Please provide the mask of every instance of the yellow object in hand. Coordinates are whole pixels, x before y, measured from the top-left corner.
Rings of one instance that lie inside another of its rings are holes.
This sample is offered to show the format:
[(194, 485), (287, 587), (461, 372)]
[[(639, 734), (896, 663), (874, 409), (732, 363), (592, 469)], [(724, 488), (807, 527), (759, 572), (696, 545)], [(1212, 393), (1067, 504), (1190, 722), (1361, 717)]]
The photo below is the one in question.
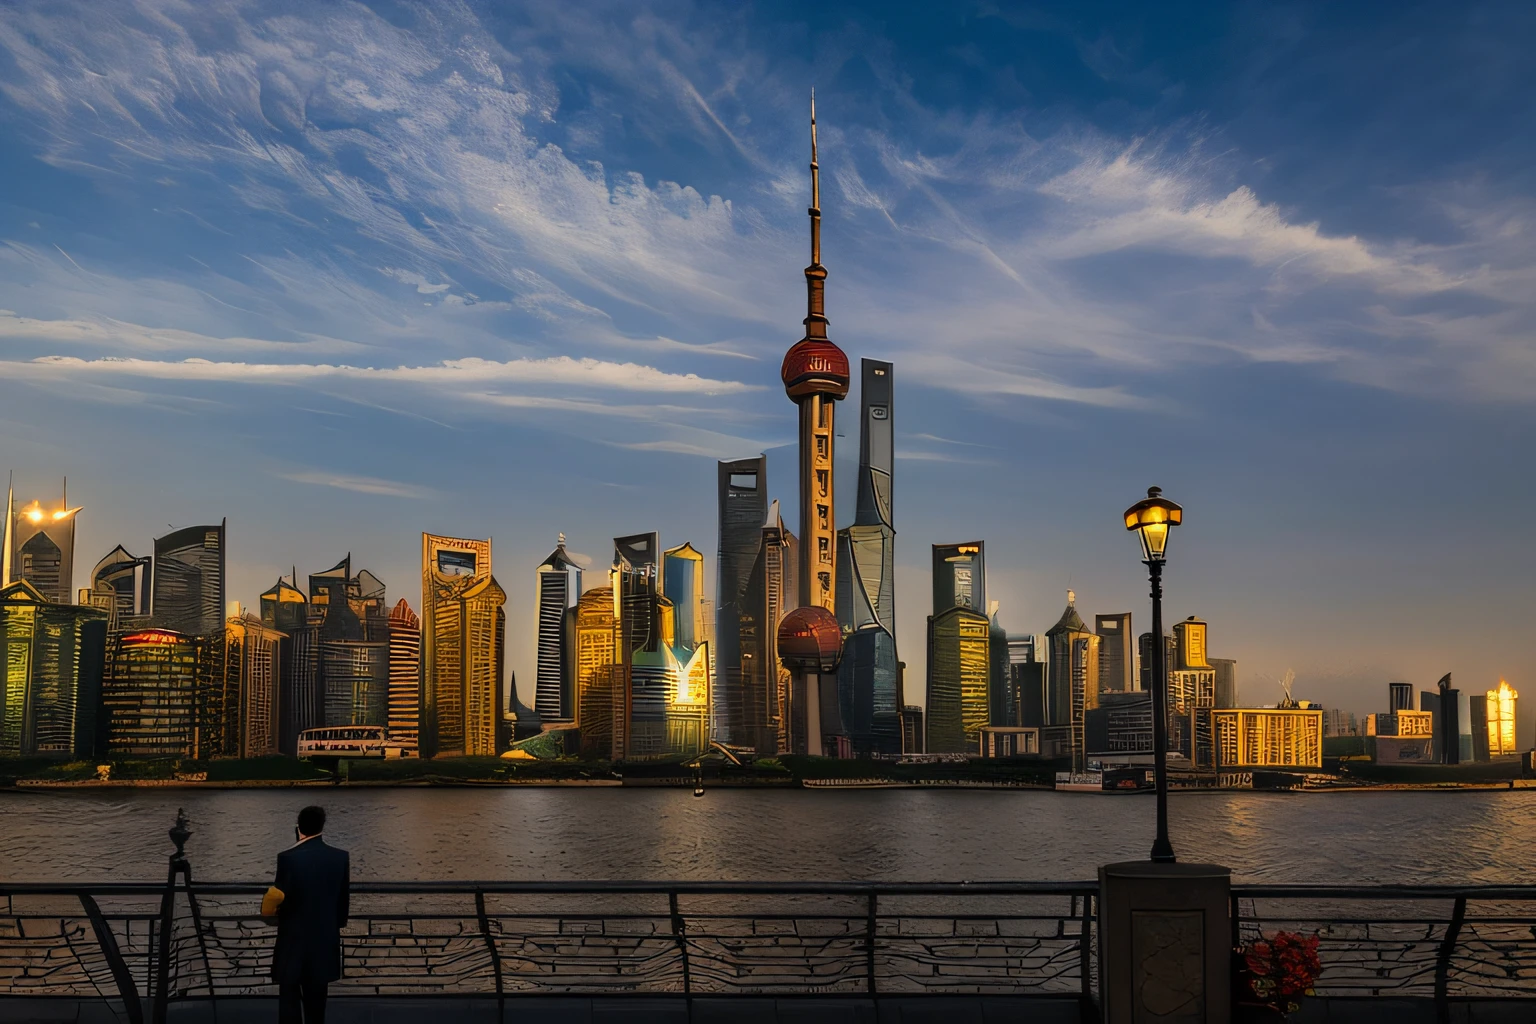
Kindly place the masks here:
[(273, 886), (268, 889), (262, 900), (260, 915), (265, 918), (275, 917), (285, 897), (283, 891)]

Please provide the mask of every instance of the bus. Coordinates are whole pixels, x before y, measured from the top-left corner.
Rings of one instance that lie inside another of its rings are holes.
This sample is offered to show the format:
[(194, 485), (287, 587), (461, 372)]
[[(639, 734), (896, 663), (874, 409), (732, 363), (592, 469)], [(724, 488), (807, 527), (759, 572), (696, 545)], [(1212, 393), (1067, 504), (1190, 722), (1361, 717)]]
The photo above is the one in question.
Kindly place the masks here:
[(302, 758), (324, 757), (331, 758), (384, 758), (386, 735), (383, 726), (333, 726), (307, 729), (301, 732), (298, 739), (298, 756)]

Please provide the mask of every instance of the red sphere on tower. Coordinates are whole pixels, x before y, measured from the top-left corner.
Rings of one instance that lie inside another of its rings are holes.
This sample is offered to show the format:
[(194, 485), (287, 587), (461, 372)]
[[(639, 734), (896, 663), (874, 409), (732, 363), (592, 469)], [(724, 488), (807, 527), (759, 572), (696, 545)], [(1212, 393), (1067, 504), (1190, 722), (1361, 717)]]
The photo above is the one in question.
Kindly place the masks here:
[(790, 612), (781, 620), (777, 634), (778, 653), (784, 664), (793, 671), (816, 673), (830, 673), (835, 669), (840, 659), (843, 639), (837, 617), (829, 610), (817, 604), (798, 608)]
[(836, 344), (823, 337), (806, 337), (792, 346), (786, 353), (781, 368), (781, 377), (789, 397), (796, 399), (813, 393), (828, 394), (840, 400), (848, 394), (850, 374), (848, 358)]

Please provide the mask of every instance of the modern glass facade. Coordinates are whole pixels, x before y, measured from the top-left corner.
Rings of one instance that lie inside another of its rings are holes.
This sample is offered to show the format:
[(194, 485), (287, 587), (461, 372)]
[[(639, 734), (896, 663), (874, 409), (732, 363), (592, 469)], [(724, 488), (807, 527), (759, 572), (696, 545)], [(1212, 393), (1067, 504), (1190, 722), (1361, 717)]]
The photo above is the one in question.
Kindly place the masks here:
[(577, 723), (580, 730), (582, 750), (585, 756), (608, 759), (615, 757), (614, 745), (615, 686), (620, 668), (616, 658), (618, 626), (612, 587), (591, 589), (582, 595), (577, 605), (575, 634)]
[(749, 598), (749, 584), (757, 564), (768, 512), (767, 487), (767, 458), (760, 455), (752, 459), (718, 462), (718, 541), (715, 637), (717, 646), (712, 735), (730, 742), (750, 746), (755, 742), (748, 724), (750, 670), (747, 655), (758, 656), (743, 642), (743, 616), (751, 617), (751, 628), (756, 629), (756, 618), (749, 610), (756, 603)]
[(54, 603), (26, 580), (0, 587), (0, 652), (3, 656), (3, 685), (0, 689), (0, 758), (45, 755), (64, 757), (90, 757), (96, 750), (97, 715), (104, 666), (107, 614), (94, 608)]
[(1138, 679), (1139, 653), (1137, 647), (1137, 637), (1133, 630), (1131, 613), (1100, 614), (1095, 617), (1096, 633), (1100, 637), (1099, 652), (1100, 661), (1099, 682), (1103, 692), (1132, 692), (1142, 688)]
[(106, 754), (110, 756), (195, 758), (201, 753), (199, 707), (203, 695), (219, 684), (210, 640), (163, 629), (146, 629), (116, 636), (108, 655), (108, 667), (102, 690)]
[(665, 551), (663, 558), (663, 594), (671, 601), (676, 613), (676, 646), (691, 652), (700, 646), (705, 638), (704, 556), (687, 543)]
[(267, 626), (255, 614), (232, 616), (225, 625), (222, 666), (224, 697), (221, 702), (227, 718), (223, 725), (224, 742), (221, 756), (260, 757), (279, 753), (281, 656), (286, 635)]
[(893, 482), (894, 367), (886, 361), (861, 360), (861, 435), (855, 522), (838, 533), (837, 610), (846, 639), (837, 678), (841, 715), (854, 755), (900, 754), (902, 698), (895, 636)]
[(389, 643), (360, 640), (322, 640), (320, 645), (323, 688), (323, 726), (367, 725), (388, 726), (389, 668)]
[(75, 518), (80, 509), (67, 506), (67, 493), (56, 508), (48, 509), (36, 500), (20, 510), (15, 507), (14, 494), (8, 490), (4, 540), (0, 545), (0, 587), (21, 580), (29, 582), (46, 600), (60, 604), (71, 604), (74, 596), (72, 569), (75, 538)]
[(537, 619), (535, 696), (534, 707), (544, 723), (564, 723), (573, 721), (576, 716), (572, 629), (574, 621), (573, 613), (582, 592), (582, 570), (570, 557), (565, 547), (565, 536), (561, 533), (556, 550), (537, 567), (535, 602)]
[(90, 591), (94, 594), (106, 596), (110, 609), (110, 626), (136, 618), (150, 615), (152, 560), (149, 556), (137, 557), (132, 555), (120, 544), (98, 562), (92, 572)]
[(1098, 676), (1100, 660), (1098, 635), (1089, 631), (1075, 608), (1075, 594), (1069, 591), (1067, 606), (1058, 622), (1046, 634), (1049, 650), (1049, 662), (1047, 674), (1046, 705), (1043, 711), (1046, 726), (1067, 727), (1074, 772), (1086, 771), (1086, 712), (1097, 707), (1100, 689)]
[(507, 595), (491, 574), (491, 542), (423, 534), (422, 576), (423, 596), (422, 624), (423, 712), (420, 747), (423, 756), (495, 756), (498, 724), (502, 716), (502, 609)]
[(391, 741), (413, 750), (417, 750), (421, 699), (421, 634), (420, 619), (405, 599), (401, 599), (394, 607), (389, 617), (389, 684), (387, 733)]
[(984, 549), (983, 541), (971, 541), (959, 544), (934, 545), (932, 553), (932, 577), (933, 597), (932, 614), (936, 616), (952, 607), (959, 607), (985, 614), (987, 608)]
[(196, 526), (179, 530), (155, 540), (151, 609), (155, 627), (195, 636), (213, 636), (221, 630), (224, 622), (226, 538), (225, 522), (216, 525)]
[(278, 697), (278, 748), (281, 753), (292, 755), (297, 754), (297, 738), (302, 731), (320, 726), (324, 722), (323, 699), (319, 674), (319, 628), (311, 620), (309, 602), (293, 581), (280, 579), (259, 598), (263, 625), (282, 634), (279, 653)]
[(988, 690), (991, 670), (991, 624), (986, 615), (962, 607), (953, 607), (938, 615), (930, 617), (928, 627), (928, 658), (929, 670), (926, 715), (926, 753), (963, 753), (979, 750), (980, 730), (989, 724), (990, 711)]

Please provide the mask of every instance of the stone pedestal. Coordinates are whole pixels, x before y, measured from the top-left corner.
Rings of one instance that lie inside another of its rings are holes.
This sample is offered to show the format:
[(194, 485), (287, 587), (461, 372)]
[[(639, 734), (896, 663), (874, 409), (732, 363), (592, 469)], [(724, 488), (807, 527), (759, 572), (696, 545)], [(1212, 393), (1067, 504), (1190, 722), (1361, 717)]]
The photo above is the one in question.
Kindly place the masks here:
[(1148, 861), (1105, 865), (1099, 868), (1100, 996), (1106, 1024), (1229, 1024), (1231, 1005), (1230, 871), (1222, 866), (1191, 864), (1159, 864)]

